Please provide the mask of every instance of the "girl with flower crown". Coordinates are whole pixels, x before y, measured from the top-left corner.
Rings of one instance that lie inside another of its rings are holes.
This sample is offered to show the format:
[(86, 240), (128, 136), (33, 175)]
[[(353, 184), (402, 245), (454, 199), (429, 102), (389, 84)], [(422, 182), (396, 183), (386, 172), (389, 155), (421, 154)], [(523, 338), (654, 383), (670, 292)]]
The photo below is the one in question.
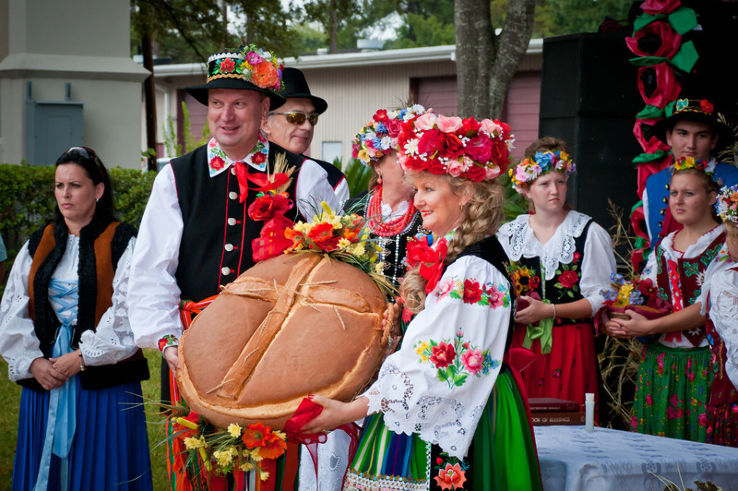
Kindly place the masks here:
[(567, 180), (576, 169), (562, 139), (545, 137), (534, 142), (525, 151), (526, 158), (509, 171), (514, 189), (527, 198), (533, 213), (521, 215), (501, 227), (498, 235), (509, 257), (514, 288), (519, 300), (513, 344), (530, 349), (538, 356), (535, 362), (522, 372), (528, 397), (551, 397), (584, 403), (586, 392), (598, 394), (598, 369), (594, 344), (594, 329), (592, 319), (604, 300), (598, 292), (609, 285), (611, 274), (615, 272), (615, 261), (609, 234), (589, 216), (570, 209), (566, 203)]
[(720, 254), (725, 238), (725, 227), (717, 221), (714, 210), (718, 188), (712, 177), (712, 169), (690, 156), (676, 161), (669, 187), (669, 207), (673, 217), (684, 227), (664, 237), (650, 256), (641, 277), (650, 279), (658, 286), (661, 298), (671, 304), (673, 312), (660, 318), (650, 320), (628, 309), (629, 319), (612, 319), (606, 323), (605, 331), (612, 336), (654, 336), (645, 344), (643, 357), (639, 365), (632, 419), (632, 429), (639, 432), (703, 442), (707, 439), (707, 406), (713, 374), (704, 317), (700, 313), (699, 301), (705, 272), (710, 263), (721, 258)]
[(413, 203), (413, 190), (411, 184), (405, 178), (397, 157), (398, 137), (402, 128), (402, 123), (425, 113), (425, 108), (419, 104), (398, 110), (390, 110), (380, 109), (374, 114), (372, 119), (353, 139), (353, 155), (372, 170), (372, 174), (369, 184), (369, 191), (362, 201), (362, 211), (367, 220), (367, 225), (372, 235), (377, 238), (382, 251), (380, 255), (384, 265), (384, 273), (396, 287), (405, 270), (404, 260), (407, 240), (421, 231), (421, 218)]
[(718, 258), (712, 262), (706, 271), (700, 301), (702, 308), (701, 312), (706, 316), (706, 332), (711, 352), (711, 364), (714, 375), (707, 407), (707, 443), (738, 447), (738, 330), (735, 325), (738, 314), (738, 185), (723, 188), (718, 196), (718, 211), (726, 229), (725, 247), (719, 254)]
[(403, 123), (399, 138), (399, 159), (416, 191), (414, 202), (434, 240), (431, 246), (426, 239), (408, 242), (407, 256), (409, 269), (400, 286), (406, 309), (415, 314), (406, 329), (400, 348), (384, 360), (377, 379), (365, 393), (349, 404), (316, 396), (312, 400), (323, 406), (323, 412), (303, 428), (307, 433), (328, 430), (366, 416), (359, 445), (343, 489), (386, 490), (432, 489), (542, 489), (526, 402), (521, 396), (514, 372), (507, 366), (506, 359), (512, 316), (511, 283), (505, 270), (506, 255), (493, 233), (501, 220), (504, 191), (495, 180), (507, 167), (511, 138), (508, 125), (495, 121), (446, 117), (428, 112)]

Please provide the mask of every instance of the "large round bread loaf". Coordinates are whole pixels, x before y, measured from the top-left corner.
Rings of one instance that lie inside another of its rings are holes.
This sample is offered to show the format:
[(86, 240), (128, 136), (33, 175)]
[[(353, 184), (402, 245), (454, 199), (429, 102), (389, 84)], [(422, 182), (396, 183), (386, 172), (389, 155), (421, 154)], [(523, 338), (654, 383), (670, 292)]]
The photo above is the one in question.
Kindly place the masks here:
[(350, 265), (315, 253), (282, 255), (262, 262), (247, 270), (233, 282), (199, 315), (180, 339), (177, 378), (180, 392), (191, 408), (213, 424), (223, 428), (232, 423), (245, 424), (259, 422), (281, 429), (306, 395), (313, 394), (349, 401), (372, 377), (382, 360), (387, 341), (381, 321), (385, 304), (383, 295), (367, 274)]

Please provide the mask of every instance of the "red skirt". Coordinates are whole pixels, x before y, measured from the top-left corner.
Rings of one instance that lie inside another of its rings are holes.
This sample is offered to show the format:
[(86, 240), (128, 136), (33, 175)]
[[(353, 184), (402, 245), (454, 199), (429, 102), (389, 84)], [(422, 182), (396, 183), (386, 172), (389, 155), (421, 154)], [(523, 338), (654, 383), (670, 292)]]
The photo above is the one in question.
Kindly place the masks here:
[[(598, 398), (598, 381), (597, 372), (598, 368), (594, 344), (594, 328), (592, 323), (562, 324), (554, 324), (552, 348), (550, 353), (541, 355), (541, 345), (538, 339), (534, 339), (530, 349), (536, 356), (536, 361), (521, 372), (528, 398), (549, 397), (573, 401), (583, 404), (586, 392), (595, 393), (595, 402)], [(516, 323), (511, 347), (521, 347), (526, 333), (526, 326)]]

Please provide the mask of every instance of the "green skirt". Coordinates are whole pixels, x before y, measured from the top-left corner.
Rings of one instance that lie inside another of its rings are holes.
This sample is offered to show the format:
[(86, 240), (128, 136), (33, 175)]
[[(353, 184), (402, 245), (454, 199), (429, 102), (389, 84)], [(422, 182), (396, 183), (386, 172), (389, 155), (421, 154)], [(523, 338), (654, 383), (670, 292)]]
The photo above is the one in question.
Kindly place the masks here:
[(651, 342), (644, 347), (644, 357), (639, 366), (633, 409), (632, 426), (633, 431), (655, 435), (701, 442), (705, 442), (707, 434), (707, 420), (706, 407), (709, 397), (713, 374), (710, 364), (710, 354), (709, 347), (688, 348), (669, 348), (657, 342)]
[(542, 490), (537, 457), (524, 402), (509, 370), (505, 366), (497, 379), (476, 429), (467, 457), (462, 460), (449, 456), (436, 445), (432, 445), (424, 441), (416, 434), (409, 435), (393, 433), (385, 425), (381, 413), (370, 416), (365, 422), (358, 449), (344, 484), (344, 490), (396, 490), (400, 491), (436, 489), (471, 490)]

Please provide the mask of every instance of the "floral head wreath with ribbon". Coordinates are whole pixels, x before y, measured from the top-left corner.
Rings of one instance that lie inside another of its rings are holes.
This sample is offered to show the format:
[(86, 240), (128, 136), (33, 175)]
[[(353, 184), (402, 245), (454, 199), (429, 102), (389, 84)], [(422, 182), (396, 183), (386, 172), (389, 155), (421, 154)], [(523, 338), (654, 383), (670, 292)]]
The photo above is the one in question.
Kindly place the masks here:
[(438, 175), (447, 174), (451, 176), (464, 178), (476, 182), (493, 180), (503, 173), (509, 165), (509, 153), (513, 146), (514, 138), (511, 134), (509, 124), (496, 120), (484, 119), (480, 122), (473, 118), (447, 117), (429, 111), (402, 124), (402, 129), (398, 139), (398, 159), (404, 171), (425, 171)]
[(567, 177), (577, 170), (575, 165), (568, 153), (559, 150), (553, 151), (537, 152), (533, 158), (526, 158), (514, 167), (509, 169), (508, 173), (511, 178), (513, 188), (519, 193), (528, 188), (532, 182), (542, 175), (554, 171), (558, 171), (563, 173)]
[(278, 91), (283, 88), (282, 79), (283, 64), (270, 52), (252, 44), (241, 47), (238, 51), (229, 51), (215, 54), (209, 57), (207, 66), (208, 72), (207, 83), (217, 79), (226, 78), (232, 78), (241, 79), (260, 88)]
[(716, 206), (718, 215), (725, 222), (729, 222), (738, 227), (738, 184), (728, 187), (723, 187), (717, 197)]
[(377, 161), (392, 151), (398, 149), (398, 137), (402, 128), (402, 123), (425, 113), (426, 109), (421, 105), (415, 105), (397, 110), (379, 109), (373, 116), (372, 120), (367, 123), (353, 138), (353, 157), (359, 160), (366, 165)]

